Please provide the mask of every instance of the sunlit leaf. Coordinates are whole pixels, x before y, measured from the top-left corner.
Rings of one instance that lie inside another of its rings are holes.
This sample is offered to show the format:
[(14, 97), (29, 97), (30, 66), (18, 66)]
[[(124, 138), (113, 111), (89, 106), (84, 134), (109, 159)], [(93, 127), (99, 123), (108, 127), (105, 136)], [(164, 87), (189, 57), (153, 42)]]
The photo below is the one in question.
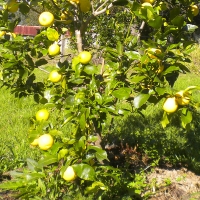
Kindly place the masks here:
[(77, 164), (72, 166), (76, 173), (78, 177), (80, 177), (82, 179), (87, 180), (94, 181), (96, 177), (94, 169), (90, 166), (91, 165), (80, 163), (82, 164)]
[(135, 108), (139, 108), (147, 102), (150, 96), (149, 94), (144, 94), (142, 93), (140, 94), (134, 98), (133, 105), (134, 103)]

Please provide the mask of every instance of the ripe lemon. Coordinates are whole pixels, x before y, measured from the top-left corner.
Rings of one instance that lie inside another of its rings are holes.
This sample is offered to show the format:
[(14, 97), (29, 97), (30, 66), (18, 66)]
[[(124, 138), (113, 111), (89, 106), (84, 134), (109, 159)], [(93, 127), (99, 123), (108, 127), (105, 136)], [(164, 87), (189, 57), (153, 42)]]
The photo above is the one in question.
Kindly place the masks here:
[(33, 146), (37, 146), (38, 144), (39, 138), (36, 138), (36, 140), (35, 138), (31, 144)]
[(71, 166), (67, 167), (67, 168), (63, 175), (63, 179), (65, 179), (67, 181), (72, 181), (76, 179), (76, 174), (72, 166)]
[(54, 141), (52, 136), (49, 134), (44, 134), (40, 136), (38, 140), (38, 145), (41, 150), (47, 150), (52, 147)]
[(152, 7), (152, 4), (148, 2), (144, 2), (143, 4), (142, 2), (142, 7), (148, 7), (146, 6)]
[(164, 112), (165, 111), (168, 113), (174, 113), (178, 108), (178, 103), (176, 102), (176, 98), (174, 97), (169, 97), (169, 99), (168, 97), (164, 103), (163, 108)]
[(58, 44), (54, 43), (55, 44), (50, 45), (48, 49), (48, 52), (50, 56), (55, 56), (59, 54), (60, 52), (60, 46)]
[(54, 70), (50, 72), (49, 76), (49, 80), (54, 83), (56, 83), (60, 81), (61, 81), (62, 77), (62, 75), (56, 70)]
[(0, 37), (4, 36), (6, 33), (6, 31), (0, 31)]
[(197, 16), (199, 13), (199, 9), (197, 5), (191, 5), (190, 7), (191, 13), (192, 11), (193, 16)]
[(74, 3), (79, 4), (79, 0), (70, 0), (72, 1), (68, 1), (73, 4)]
[(79, 56), (80, 63), (84, 64), (88, 64), (90, 61), (92, 57), (91, 53), (87, 51), (81, 51), (83, 52), (79, 53), (78, 58)]
[(184, 105), (188, 105), (190, 103), (190, 99), (187, 94), (188, 93), (184, 93), (184, 91), (180, 90), (182, 91), (177, 92), (175, 95), (176, 100), (178, 104), (184, 106)]
[(40, 109), (42, 110), (37, 111), (36, 115), (36, 119), (37, 121), (41, 121), (44, 120), (44, 121), (48, 120), (49, 116), (49, 112), (45, 109)]
[(18, 4), (16, 0), (9, 0), (7, 4), (7, 8), (9, 12), (14, 13), (18, 10), (19, 6), (19, 2)]
[(54, 21), (54, 15), (51, 13), (47, 11), (42, 13), (41, 13), (38, 20), (39, 20), (40, 25), (44, 26), (45, 27), (51, 27), (49, 26), (53, 25)]
[(146, 2), (152, 4), (153, 4), (155, 0), (145, 0), (141, 1), (144, 3)]

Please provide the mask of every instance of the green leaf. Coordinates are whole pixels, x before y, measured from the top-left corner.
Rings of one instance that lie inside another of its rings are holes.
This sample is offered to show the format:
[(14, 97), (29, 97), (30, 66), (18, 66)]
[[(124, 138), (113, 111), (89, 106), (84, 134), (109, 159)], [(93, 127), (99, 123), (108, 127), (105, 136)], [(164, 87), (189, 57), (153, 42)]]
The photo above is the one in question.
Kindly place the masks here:
[(76, 57), (73, 57), (72, 62), (72, 68), (75, 72), (75, 69), (76, 65), (80, 63), (80, 60), (78, 56), (74, 56)]
[(146, 76), (133, 76), (133, 78), (129, 80), (133, 83), (138, 83), (146, 78)]
[(188, 108), (183, 108), (182, 111), (181, 118), (181, 122), (183, 127), (186, 128), (187, 124), (189, 124), (192, 120), (192, 112), (187, 109)]
[(112, 95), (121, 100), (124, 100), (129, 98), (131, 93), (131, 89), (129, 88), (124, 88), (126, 87), (122, 88), (121, 88), (112, 92)]
[(97, 103), (101, 105), (102, 103), (102, 95), (101, 97), (100, 93), (95, 93), (95, 101), (99, 102)]
[(122, 55), (123, 53), (123, 46), (121, 42), (119, 40), (117, 43), (117, 51), (119, 55)]
[(59, 39), (59, 35), (57, 31), (55, 29), (48, 27), (47, 30), (47, 38), (51, 41), (57, 41)]
[(179, 67), (175, 66), (171, 66), (164, 71), (161, 73), (164, 75), (168, 74), (172, 72), (180, 70), (179, 69)]
[(42, 159), (38, 162), (38, 166), (41, 168), (48, 165), (58, 162), (58, 160), (57, 155), (47, 155), (46, 157)]
[(35, 160), (28, 158), (27, 158), (26, 162), (27, 160), (27, 166), (29, 170), (34, 171), (35, 169), (36, 166), (37, 168), (38, 164)]
[(48, 90), (44, 91), (44, 98), (47, 99), (47, 100), (49, 103), (51, 99), (54, 95), (51, 94), (51, 90)]
[(96, 181), (94, 182), (93, 182), (91, 186), (87, 187), (84, 192), (86, 193), (84, 194), (92, 194), (93, 192), (93, 194), (97, 192), (99, 189), (104, 190), (106, 190), (106, 187), (102, 182)]
[(141, 56), (140, 53), (139, 53), (136, 51), (126, 51), (124, 54), (129, 58), (127, 59), (134, 60), (140, 60)]
[(162, 17), (161, 16), (157, 16), (156, 18), (149, 21), (148, 24), (152, 27), (156, 29), (157, 29), (161, 28), (162, 24)]
[(169, 123), (169, 121), (168, 116), (166, 112), (164, 112), (161, 122), (163, 128), (165, 128)]
[(85, 66), (83, 71), (89, 75), (97, 74), (99, 71), (97, 67), (98, 66), (87, 65)]
[(158, 87), (156, 87), (155, 90), (159, 95), (163, 95), (166, 91), (166, 88)]
[(82, 164), (77, 164), (72, 166), (76, 173), (78, 177), (80, 177), (82, 179), (87, 180), (94, 181), (96, 177), (95, 172), (93, 168), (87, 164), (86, 164), (80, 163)]
[(58, 160), (62, 159), (63, 158), (68, 154), (69, 150), (67, 149), (61, 149), (58, 154)]
[(172, 24), (178, 27), (182, 27), (184, 23), (184, 20), (183, 16), (177, 15), (179, 16), (177, 16), (172, 20), (171, 21)]
[(44, 65), (48, 63), (49, 62), (45, 59), (44, 58), (37, 60), (35, 63), (36, 67)]
[(134, 99), (133, 103), (136, 108), (140, 108), (142, 105), (146, 103), (150, 96), (149, 94), (141, 94), (143, 93), (140, 94), (134, 98)]
[(103, 161), (104, 160), (108, 160), (106, 151), (99, 147), (95, 146), (88, 146), (88, 151), (91, 150), (95, 150), (95, 152), (96, 150), (95, 155), (99, 162)]
[(29, 13), (30, 9), (30, 7), (26, 4), (28, 3), (20, 3), (19, 6), (19, 11), (24, 15), (28, 13)]
[(128, 0), (117, 0), (113, 2), (113, 5), (118, 6), (124, 6), (128, 4)]
[(0, 189), (15, 190), (19, 188), (24, 186), (26, 184), (22, 181), (17, 181), (19, 182), (15, 181), (16, 182), (12, 181), (7, 181), (9, 182), (5, 182), (1, 184), (0, 185)]

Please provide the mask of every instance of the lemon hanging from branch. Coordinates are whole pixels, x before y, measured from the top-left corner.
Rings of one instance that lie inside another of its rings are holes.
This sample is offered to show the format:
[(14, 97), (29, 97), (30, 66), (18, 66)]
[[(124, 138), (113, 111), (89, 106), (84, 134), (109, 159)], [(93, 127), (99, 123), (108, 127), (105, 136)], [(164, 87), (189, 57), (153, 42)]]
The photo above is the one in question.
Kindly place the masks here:
[(91, 9), (91, 5), (90, 0), (80, 0), (79, 4), (80, 2), (80, 10), (83, 12), (87, 12)]

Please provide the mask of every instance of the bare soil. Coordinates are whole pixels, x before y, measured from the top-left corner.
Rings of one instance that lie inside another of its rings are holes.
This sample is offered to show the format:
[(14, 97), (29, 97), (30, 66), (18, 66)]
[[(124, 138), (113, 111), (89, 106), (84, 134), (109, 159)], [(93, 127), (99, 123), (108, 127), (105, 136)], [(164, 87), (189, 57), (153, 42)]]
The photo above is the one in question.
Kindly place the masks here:
[(151, 198), (148, 199), (152, 200), (200, 200), (200, 176), (199, 176), (188, 170), (184, 168), (178, 169), (180, 170), (172, 169), (164, 169), (156, 168), (154, 172), (150, 174), (147, 178), (148, 183), (152, 183), (152, 187), (150, 192), (154, 193)]

